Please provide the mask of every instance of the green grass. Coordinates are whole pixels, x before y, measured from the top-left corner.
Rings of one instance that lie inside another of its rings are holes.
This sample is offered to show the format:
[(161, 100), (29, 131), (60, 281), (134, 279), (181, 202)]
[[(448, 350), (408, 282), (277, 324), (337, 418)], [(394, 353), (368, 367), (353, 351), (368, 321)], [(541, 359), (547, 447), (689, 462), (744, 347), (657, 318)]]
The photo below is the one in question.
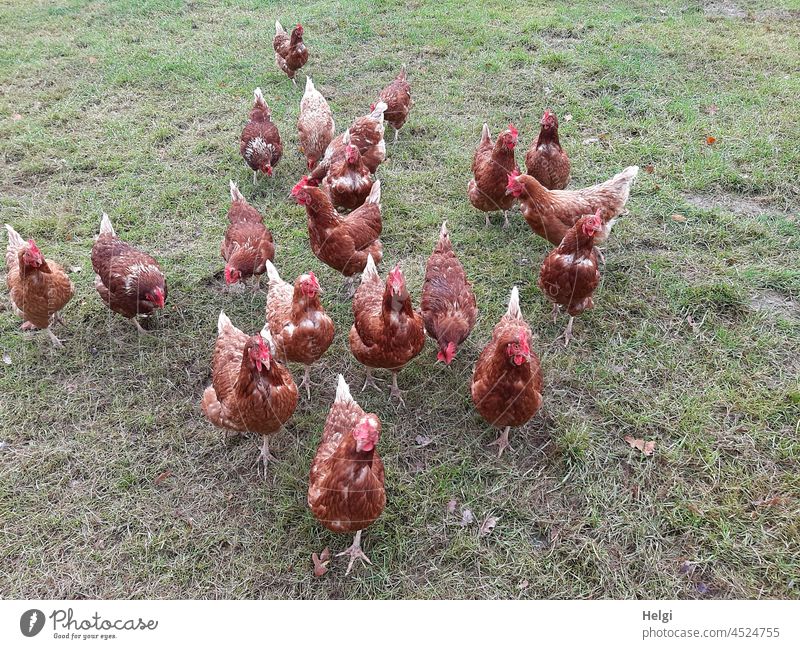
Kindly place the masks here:
[[(77, 295), (65, 310), (64, 351), (22, 334), (10, 309), (0, 312), (1, 347), (12, 363), (0, 365), (0, 596), (7, 598), (183, 597), (426, 598), (792, 598), (800, 596), (800, 433), (800, 308), (800, 239), (798, 233), (800, 6), (795, 0), (713, 4), (705, 13), (695, 2), (522, 3), (402, 2), (294, 3), (58, 0), (50, 3), (9, 2), (0, 7), (0, 210), (5, 221), (76, 272)], [(357, 391), (364, 376), (345, 344), (352, 316), (338, 276), (315, 260), (308, 247), (304, 211), (289, 200), (288, 191), (304, 170), (294, 129), (301, 95), (274, 66), (271, 43), (273, 19), (304, 23), (311, 57), (306, 69), (330, 101), (340, 130), (361, 113), (405, 61), (417, 106), (382, 168), (386, 268), (401, 261), (418, 304), (424, 264), (445, 217), (482, 307), (478, 326), (452, 367), (437, 365), (431, 344), (400, 376), (408, 408), (397, 408), (373, 391), (356, 397), (384, 421), (380, 450), (387, 466), (387, 508), (363, 539), (374, 564), (345, 577), (341, 558), (323, 579), (312, 578), (311, 552), (350, 544), (318, 524), (305, 506), (308, 471), (340, 371)], [(314, 373), (315, 391), (273, 443), (279, 459), (265, 484), (256, 477), (254, 440), (224, 443), (199, 412), (220, 308), (249, 332), (263, 326), (264, 293), (223, 291), (219, 245), (225, 224), (230, 177), (264, 213), (277, 241), (277, 265), (286, 278), (311, 268), (320, 275), (338, 331), (334, 346)], [(521, 157), (548, 105), (559, 113), (576, 187), (604, 180), (628, 164), (653, 165), (653, 174), (642, 173), (606, 251), (607, 265), (594, 310), (576, 320), (576, 340), (565, 351), (535, 280), (549, 245), (532, 234), (517, 212), (511, 229), (486, 228), (465, 197), (471, 154), (485, 120), (495, 133), (511, 120), (521, 129)], [(475, 413), (468, 393), (472, 365), (515, 284), (520, 285), (523, 310), (533, 327), (545, 377), (544, 408), (529, 424), (511, 434), (514, 450), (498, 460), (487, 446), (495, 434)], [(93, 289), (89, 253), (102, 211), (109, 212), (119, 233), (159, 258), (171, 284), (168, 305), (148, 340), (103, 306)], [(262, 86), (287, 147), (275, 177), (253, 188), (237, 142), (256, 85)], [(650, 459), (624, 442), (625, 435), (657, 442)], [(478, 527), (490, 513), (500, 519), (491, 536), (479, 537)], [(476, 522), (461, 527), (463, 507), (473, 512)], [(418, 448), (420, 433), (433, 442)]]

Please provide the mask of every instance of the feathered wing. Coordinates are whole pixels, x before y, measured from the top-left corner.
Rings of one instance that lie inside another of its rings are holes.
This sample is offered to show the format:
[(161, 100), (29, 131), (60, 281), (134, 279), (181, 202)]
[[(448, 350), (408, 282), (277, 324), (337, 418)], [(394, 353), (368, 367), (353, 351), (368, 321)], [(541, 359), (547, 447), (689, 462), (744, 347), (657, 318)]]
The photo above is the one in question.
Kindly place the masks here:
[(362, 250), (372, 244), (380, 235), (382, 231), (382, 222), (380, 202), (381, 190), (381, 185), (379, 180), (374, 183), (369, 195), (364, 204), (352, 212), (339, 227), (353, 242), (355, 250)]
[(276, 338), (276, 344), (283, 343), (277, 339), (282, 338), (281, 333), (286, 326), (291, 324), (291, 319), (293, 292), (293, 286), (281, 278), (277, 270), (271, 262), (267, 262), (267, 271), (269, 279), (269, 285), (267, 301), (267, 320), (271, 331)]
[(212, 383), (204, 392), (201, 404), (201, 408), (206, 417), (218, 427), (234, 430), (244, 431), (245, 428), (240, 418), (231, 413), (228, 404), (234, 400), (236, 381), (240, 371), (242, 360), (243, 350), (248, 338), (244, 333), (233, 325), (225, 314), (221, 312), (218, 321), (218, 334), (212, 359)]
[(362, 275), (361, 282), (353, 298), (353, 311), (355, 319), (354, 325), (360, 339), (364, 345), (369, 346), (374, 345), (379, 338), (383, 330), (382, 315), (382, 304), (384, 285), (379, 276), (373, 260), (371, 254)]

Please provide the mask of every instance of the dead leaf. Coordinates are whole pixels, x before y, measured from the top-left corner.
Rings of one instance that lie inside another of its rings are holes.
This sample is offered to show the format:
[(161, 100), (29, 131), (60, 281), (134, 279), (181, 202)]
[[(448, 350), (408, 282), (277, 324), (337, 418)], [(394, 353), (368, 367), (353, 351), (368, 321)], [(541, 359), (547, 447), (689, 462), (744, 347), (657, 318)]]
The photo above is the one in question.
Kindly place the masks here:
[(645, 172), (649, 174), (653, 174), (654, 172), (654, 165), (651, 163), (643, 166), (643, 168)]
[(169, 478), (173, 476), (172, 470), (168, 469), (156, 476), (154, 482), (155, 486), (160, 484)]
[(448, 502), (447, 507), (447, 512), (451, 514), (455, 512), (457, 505), (458, 504), (456, 499), (452, 499)]
[(426, 447), (432, 443), (432, 439), (426, 436), (422, 435), (417, 435), (415, 439), (416, 444), (420, 447)]
[(3, 355), (3, 361), (6, 365), (10, 365), (12, 364), (12, 360), (10, 355), (6, 352), (4, 352)]
[(314, 565), (313, 572), (314, 576), (318, 578), (324, 576), (328, 571), (328, 565), (330, 561), (330, 551), (327, 546), (319, 555), (316, 553), (312, 553), (312, 560)]
[(716, 138), (712, 136), (707, 136), (705, 141), (708, 146), (711, 146), (715, 144), (716, 140)]
[(70, 266), (69, 269), (71, 273), (78, 273), (82, 271), (82, 267), (78, 266)]
[(18, 113), (14, 113), (11, 118), (12, 118), (13, 121), (18, 121), (22, 119), (23, 117), (22, 115)]
[(717, 114), (719, 110), (716, 104), (711, 104), (707, 106), (706, 106), (704, 110), (708, 115), (712, 115), (712, 116)]
[(88, 58), (88, 62), (91, 64), (96, 64), (98, 60), (97, 58), (93, 56), (89, 56)]
[(462, 509), (462, 519), (460, 524), (462, 527), (466, 527), (474, 522), (474, 516), (471, 510), (467, 509)]
[(568, 115), (564, 115), (562, 121), (564, 122), (568, 122), (572, 120), (573, 118), (572, 114), (566, 114)]
[(687, 218), (685, 216), (676, 213), (671, 215), (671, 219), (676, 222), (686, 222)]
[(654, 451), (655, 445), (654, 441), (646, 441), (642, 439), (635, 439), (630, 436), (625, 436), (624, 439), (631, 447), (639, 450), (646, 456), (650, 456)]
[(585, 145), (594, 144), (592, 143), (597, 143), (601, 140), (597, 137), (592, 137), (584, 140), (583, 143)]
[(479, 532), (479, 536), (482, 537), (489, 536), (495, 528), (498, 522), (498, 518), (490, 515), (484, 521), (480, 528)]
[(528, 588), (529, 586), (529, 581), (527, 580), (522, 580), (518, 585), (518, 589), (520, 590), (524, 590)]
[(773, 497), (751, 502), (754, 507), (767, 507), (767, 508), (776, 506), (781, 505), (785, 503), (785, 499), (780, 496), (773, 496)]
[(191, 528), (195, 528), (195, 522), (193, 518), (184, 511), (180, 509), (175, 509), (174, 515), (185, 523)]

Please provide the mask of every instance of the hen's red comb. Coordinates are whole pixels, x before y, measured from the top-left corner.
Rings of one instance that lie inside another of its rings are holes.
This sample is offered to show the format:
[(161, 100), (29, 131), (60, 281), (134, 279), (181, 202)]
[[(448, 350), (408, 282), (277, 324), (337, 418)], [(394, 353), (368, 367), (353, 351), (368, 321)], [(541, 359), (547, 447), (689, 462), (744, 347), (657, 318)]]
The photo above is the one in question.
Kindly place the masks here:
[(292, 188), (291, 193), (292, 196), (297, 196), (301, 190), (309, 184), (308, 180), (308, 176), (303, 176), (299, 182)]
[(30, 252), (34, 254), (41, 254), (33, 239), (30, 239), (27, 241)]

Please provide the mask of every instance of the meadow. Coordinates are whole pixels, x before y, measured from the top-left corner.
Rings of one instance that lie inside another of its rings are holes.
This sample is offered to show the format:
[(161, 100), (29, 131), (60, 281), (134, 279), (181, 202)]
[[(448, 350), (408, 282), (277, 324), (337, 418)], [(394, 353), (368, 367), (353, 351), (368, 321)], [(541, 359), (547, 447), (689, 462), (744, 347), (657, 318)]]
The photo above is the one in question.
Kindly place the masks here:
[[(0, 217), (69, 269), (78, 290), (55, 331), (65, 348), (23, 333), (4, 293), (0, 303), (0, 597), (15, 598), (794, 598), (800, 597), (800, 239), (798, 235), (800, 156), (800, 4), (796, 1), (526, 2), (387, 1), (295, 2), (145, 0), (24, 2), (0, 2)], [(359, 392), (365, 375), (346, 345), (353, 314), (340, 276), (316, 260), (308, 246), (305, 211), (288, 194), (305, 169), (295, 127), (306, 72), (330, 102), (339, 131), (362, 113), (405, 62), (416, 106), (378, 174), (383, 186), (384, 273), (399, 261), (418, 307), (424, 267), (445, 218), (482, 309), (477, 327), (450, 368), (437, 363), (432, 342), (399, 376), (405, 407), (374, 391)], [(219, 246), (226, 223), (231, 178), (263, 213), (276, 239), (276, 265), (286, 279), (313, 268), (338, 331), (333, 346), (312, 373), (313, 391), (271, 446), (277, 458), (265, 482), (257, 476), (255, 439), (225, 440), (199, 413), (221, 308), (245, 331), (258, 331), (264, 323), (265, 291), (225, 289)], [(601, 182), (630, 164), (642, 167), (627, 207), (605, 249), (606, 267), (593, 310), (576, 319), (573, 342), (565, 348), (535, 279), (550, 244), (534, 236), (516, 209), (506, 231), (498, 214), (488, 230), (465, 196), (472, 154), (485, 121), (494, 134), (512, 121), (520, 130), (520, 163), (546, 106), (559, 113), (562, 143), (572, 157), (572, 188)], [(352, 538), (331, 534), (314, 519), (306, 504), (308, 473), (340, 372), (349, 381), (356, 399), (384, 422), (379, 449), (386, 465), (387, 508), (362, 541), (373, 563), (345, 576), (346, 558), (336, 559), (322, 578), (312, 576), (311, 552), (345, 550)], [(506, 306), (511, 286), (517, 285), (544, 373), (544, 406), (534, 419), (510, 435), (513, 448), (498, 459), (489, 444), (497, 434), (475, 412), (468, 392), (473, 364)], [(146, 337), (104, 306), (94, 290), (90, 250), (104, 210), (121, 236), (159, 258), (170, 287), (168, 302)], [(254, 183), (237, 147), (255, 86), (260, 86), (286, 143), (275, 177)], [(311, 55), (296, 89), (273, 63), (274, 19), (288, 26), (302, 21)], [(650, 457), (627, 444), (625, 437), (656, 442)]]

